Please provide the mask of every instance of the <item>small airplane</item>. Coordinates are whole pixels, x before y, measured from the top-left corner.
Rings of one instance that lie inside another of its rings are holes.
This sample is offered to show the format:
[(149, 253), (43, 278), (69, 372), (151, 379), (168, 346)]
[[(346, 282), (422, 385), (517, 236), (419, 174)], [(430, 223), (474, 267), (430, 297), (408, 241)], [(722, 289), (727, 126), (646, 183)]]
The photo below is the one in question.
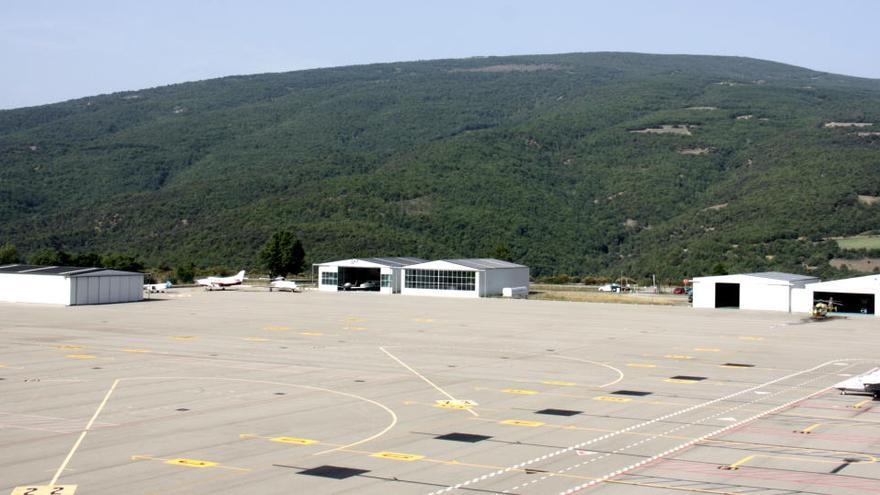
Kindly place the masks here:
[(160, 293), (158, 292), (164, 293), (173, 286), (171, 281), (166, 281), (165, 283), (157, 284), (144, 284), (143, 289), (149, 293)]
[(217, 289), (224, 290), (228, 287), (237, 285), (241, 285), (245, 277), (245, 271), (243, 270), (233, 276), (225, 277), (220, 277), (210, 276), (206, 278), (196, 280), (197, 284), (204, 286), (209, 291)]
[(850, 394), (863, 395), (871, 395), (875, 399), (880, 399), (880, 366), (860, 375), (853, 377), (836, 384), (833, 387), (839, 390), (842, 395)]
[(269, 291), (271, 292), (274, 290), (282, 291), (299, 292), (301, 291), (301, 288), (297, 285), (295, 281), (289, 281), (284, 279), (284, 277), (279, 277), (272, 280), (269, 285)]

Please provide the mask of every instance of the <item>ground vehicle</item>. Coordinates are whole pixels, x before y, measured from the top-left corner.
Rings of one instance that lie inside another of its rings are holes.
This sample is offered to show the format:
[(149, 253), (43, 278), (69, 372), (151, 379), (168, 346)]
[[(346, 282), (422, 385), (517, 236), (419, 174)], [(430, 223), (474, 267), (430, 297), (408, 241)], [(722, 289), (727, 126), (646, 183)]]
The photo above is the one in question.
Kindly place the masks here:
[(620, 290), (620, 285), (615, 283), (610, 283), (612, 284), (606, 284), (601, 286), (596, 289), (600, 292), (619, 292)]
[(686, 293), (686, 289), (682, 287), (675, 287), (672, 292), (673, 294), (677, 295), (681, 295)]
[(693, 302), (693, 289), (690, 287), (689, 286), (686, 290), (686, 292), (688, 296), (688, 302), (691, 303)]

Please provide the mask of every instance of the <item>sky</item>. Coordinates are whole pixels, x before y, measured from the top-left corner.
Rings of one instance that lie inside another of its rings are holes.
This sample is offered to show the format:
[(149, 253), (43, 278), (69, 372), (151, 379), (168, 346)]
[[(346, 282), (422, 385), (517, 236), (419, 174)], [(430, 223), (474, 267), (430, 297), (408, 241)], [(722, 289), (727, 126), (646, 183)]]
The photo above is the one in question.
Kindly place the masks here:
[(880, 61), (875, 34), (880, 16), (880, 1), (872, 0), (735, 0), (649, 0), (475, 0), (411, 1), (267, 0), (138, 0), (1, 0), (0, 11), (0, 109), (31, 106), (88, 96), (225, 76), (360, 64), (477, 56), (612, 51), (746, 56), (782, 62), (817, 70), (880, 79)]

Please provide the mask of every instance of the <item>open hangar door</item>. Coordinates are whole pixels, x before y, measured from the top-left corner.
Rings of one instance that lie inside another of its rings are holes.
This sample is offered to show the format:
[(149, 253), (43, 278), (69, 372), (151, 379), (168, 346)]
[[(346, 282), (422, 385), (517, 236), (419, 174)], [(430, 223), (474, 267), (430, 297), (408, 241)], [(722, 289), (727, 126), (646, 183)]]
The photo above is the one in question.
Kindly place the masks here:
[(818, 302), (824, 302), (833, 301), (835, 307), (834, 311), (840, 313), (875, 314), (875, 294), (869, 294), (838, 292), (814, 292), (814, 305)]
[(380, 287), (380, 268), (345, 267), (341, 265), (338, 269), (338, 286), (344, 290), (360, 290), (379, 291)]
[(715, 283), (715, 308), (740, 308), (740, 283)]

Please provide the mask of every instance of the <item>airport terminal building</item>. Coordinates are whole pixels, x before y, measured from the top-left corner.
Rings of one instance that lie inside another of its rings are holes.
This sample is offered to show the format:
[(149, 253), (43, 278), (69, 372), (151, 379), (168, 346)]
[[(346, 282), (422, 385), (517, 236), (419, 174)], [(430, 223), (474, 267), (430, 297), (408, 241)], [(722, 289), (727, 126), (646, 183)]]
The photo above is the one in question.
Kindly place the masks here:
[(117, 303), (139, 301), (143, 299), (143, 280), (145, 276), (141, 273), (99, 268), (94, 268), (13, 264), (0, 266), (0, 302), (37, 303), (65, 305), (83, 305)]

